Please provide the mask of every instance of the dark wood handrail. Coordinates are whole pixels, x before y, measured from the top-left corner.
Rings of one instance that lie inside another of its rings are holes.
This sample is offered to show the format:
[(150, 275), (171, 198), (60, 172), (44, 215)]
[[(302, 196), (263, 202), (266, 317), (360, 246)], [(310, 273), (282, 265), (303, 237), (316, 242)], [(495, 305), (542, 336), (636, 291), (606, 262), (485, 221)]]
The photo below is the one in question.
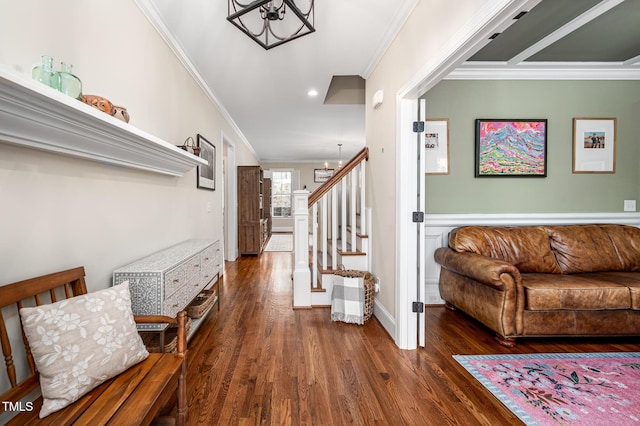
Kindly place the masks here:
[(308, 203), (309, 208), (321, 198), (325, 194), (330, 190), (358, 165), (362, 160), (368, 160), (368, 147), (364, 147), (361, 151), (354, 156), (347, 164), (341, 168), (328, 180), (319, 187), (309, 196)]

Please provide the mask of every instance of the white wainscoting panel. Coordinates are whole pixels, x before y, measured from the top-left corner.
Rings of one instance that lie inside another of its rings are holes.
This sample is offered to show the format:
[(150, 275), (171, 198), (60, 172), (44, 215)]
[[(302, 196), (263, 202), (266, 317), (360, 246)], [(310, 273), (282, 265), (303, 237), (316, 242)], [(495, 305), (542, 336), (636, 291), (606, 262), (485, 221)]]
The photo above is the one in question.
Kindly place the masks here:
[(546, 213), (524, 214), (425, 214), (425, 221), (425, 284), (424, 288), (426, 304), (445, 304), (439, 295), (438, 283), (440, 271), (440, 267), (434, 259), (434, 253), (437, 248), (447, 246), (449, 232), (456, 227), (473, 225), (482, 226), (500, 226), (557, 225), (601, 223), (633, 225), (640, 227), (640, 213)]

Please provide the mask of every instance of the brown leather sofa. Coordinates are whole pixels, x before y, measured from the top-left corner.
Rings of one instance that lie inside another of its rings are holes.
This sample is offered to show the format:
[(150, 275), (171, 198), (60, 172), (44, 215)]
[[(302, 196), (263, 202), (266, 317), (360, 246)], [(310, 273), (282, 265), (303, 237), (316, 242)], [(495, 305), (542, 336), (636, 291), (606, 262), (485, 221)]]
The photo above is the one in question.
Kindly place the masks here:
[(496, 332), (496, 339), (505, 346), (514, 347), (518, 337), (559, 336), (640, 335), (640, 228), (622, 225), (570, 225), (566, 226), (533, 226), (515, 227), (471, 226), (456, 228), (449, 234), (449, 247), (437, 248), (434, 259), (441, 265), (439, 284), (440, 295), (449, 308), (461, 310)]

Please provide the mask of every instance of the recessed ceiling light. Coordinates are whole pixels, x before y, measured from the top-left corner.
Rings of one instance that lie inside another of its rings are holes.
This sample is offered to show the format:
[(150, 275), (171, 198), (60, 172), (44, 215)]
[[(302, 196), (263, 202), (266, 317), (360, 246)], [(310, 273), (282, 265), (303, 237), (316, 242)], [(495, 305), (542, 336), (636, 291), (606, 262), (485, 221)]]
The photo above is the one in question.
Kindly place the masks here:
[(318, 91), (314, 89), (310, 89), (312, 90), (309, 90), (307, 94), (309, 95), (307, 96), (314, 97), (318, 95)]

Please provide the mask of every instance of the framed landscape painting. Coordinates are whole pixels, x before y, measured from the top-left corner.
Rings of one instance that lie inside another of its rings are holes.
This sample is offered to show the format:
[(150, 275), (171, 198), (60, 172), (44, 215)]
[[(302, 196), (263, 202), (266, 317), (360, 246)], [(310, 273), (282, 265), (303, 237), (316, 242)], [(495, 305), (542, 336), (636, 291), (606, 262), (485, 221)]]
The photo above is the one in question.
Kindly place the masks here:
[(477, 119), (475, 135), (476, 153), (475, 177), (546, 177), (547, 169), (547, 119)]

